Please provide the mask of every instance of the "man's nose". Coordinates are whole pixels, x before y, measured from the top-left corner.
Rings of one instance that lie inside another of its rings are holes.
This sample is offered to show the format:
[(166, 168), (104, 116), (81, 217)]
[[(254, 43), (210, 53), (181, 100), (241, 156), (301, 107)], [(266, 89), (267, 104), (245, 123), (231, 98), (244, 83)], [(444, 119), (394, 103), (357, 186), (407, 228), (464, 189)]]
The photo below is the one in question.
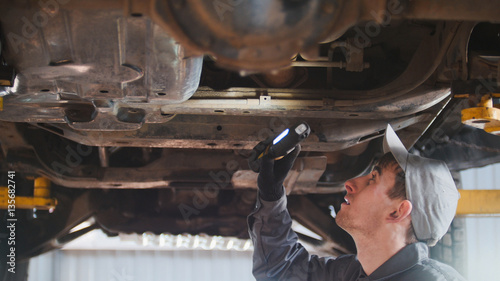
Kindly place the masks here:
[(347, 181), (346, 181), (344, 185), (345, 188), (348, 194), (351, 193), (355, 193), (356, 191), (356, 186), (354, 180), (355, 179), (351, 179)]

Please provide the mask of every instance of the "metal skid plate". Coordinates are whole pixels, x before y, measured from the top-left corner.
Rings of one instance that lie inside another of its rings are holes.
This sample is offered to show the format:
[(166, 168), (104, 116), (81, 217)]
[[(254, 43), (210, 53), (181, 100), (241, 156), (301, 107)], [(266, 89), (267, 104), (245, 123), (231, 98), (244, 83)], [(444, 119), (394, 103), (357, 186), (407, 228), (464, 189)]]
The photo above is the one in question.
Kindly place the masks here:
[[(1, 30), (6, 40), (2, 55), (7, 64), (15, 66), (17, 75), (13, 86), (6, 88), (4, 100), (4, 110), (0, 112), (0, 119), (19, 122), (90, 122), (100, 115), (106, 115), (113, 109), (112, 115), (116, 117), (114, 123), (137, 124), (148, 118), (146, 112), (130, 110), (109, 106), (119, 102), (133, 102), (141, 104), (161, 104), (180, 103), (190, 98), (198, 86), (201, 73), (203, 57), (186, 57), (184, 49), (161, 28), (148, 17), (141, 14), (126, 15), (120, 4), (106, 6), (84, 1), (63, 4), (59, 1), (45, 5), (44, 1), (36, 2), (26, 2), (16, 1), (2, 7)], [(136, 125), (121, 124), (122, 129), (137, 129)]]

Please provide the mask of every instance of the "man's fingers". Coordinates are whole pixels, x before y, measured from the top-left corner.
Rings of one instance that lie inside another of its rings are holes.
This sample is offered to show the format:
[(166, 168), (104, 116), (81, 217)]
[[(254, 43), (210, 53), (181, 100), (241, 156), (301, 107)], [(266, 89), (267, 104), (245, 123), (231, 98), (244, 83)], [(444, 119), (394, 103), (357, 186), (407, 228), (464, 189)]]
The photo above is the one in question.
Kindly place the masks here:
[(284, 179), (293, 165), (295, 161), (301, 150), (301, 147), (299, 143), (294, 149), (294, 150), (287, 155), (283, 158), (279, 160), (275, 161), (274, 168), (275, 177)]
[(260, 159), (261, 163), (261, 170), (263, 170), (264, 169), (272, 172), (274, 169), (275, 160), (267, 157), (263, 157)]
[(281, 163), (291, 163), (293, 166), (293, 163), (301, 151), (301, 145), (299, 144), (296, 146), (295, 147), (293, 151), (292, 151), (280, 160), (278, 160), (283, 162)]
[(259, 177), (266, 181), (271, 182), (275, 181), (274, 180), (274, 169), (275, 161), (276, 160), (265, 157), (264, 157), (259, 160), (260, 162), (260, 166)]
[(301, 146), (302, 145), (298, 144), (297, 145), (292, 152), (289, 153), (285, 158), (289, 156), (295, 158), (296, 158), (301, 151)]

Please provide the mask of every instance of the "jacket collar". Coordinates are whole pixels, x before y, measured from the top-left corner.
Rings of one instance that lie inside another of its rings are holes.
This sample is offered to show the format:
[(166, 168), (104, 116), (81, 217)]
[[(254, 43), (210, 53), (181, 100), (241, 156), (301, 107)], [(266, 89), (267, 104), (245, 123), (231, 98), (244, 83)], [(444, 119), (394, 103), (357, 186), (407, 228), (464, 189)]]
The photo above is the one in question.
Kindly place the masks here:
[(418, 242), (406, 246), (384, 263), (372, 273), (369, 277), (370, 280), (376, 280), (389, 277), (400, 273), (409, 269), (423, 260), (428, 258), (428, 247), (424, 243)]

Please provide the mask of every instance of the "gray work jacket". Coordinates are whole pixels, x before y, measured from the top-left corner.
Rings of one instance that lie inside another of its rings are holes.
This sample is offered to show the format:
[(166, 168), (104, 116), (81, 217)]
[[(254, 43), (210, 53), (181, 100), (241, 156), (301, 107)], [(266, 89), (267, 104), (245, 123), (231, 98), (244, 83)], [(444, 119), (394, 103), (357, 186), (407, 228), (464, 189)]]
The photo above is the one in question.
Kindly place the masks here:
[(286, 208), (286, 195), (274, 202), (267, 202), (258, 198), (255, 210), (248, 216), (249, 233), (254, 245), (253, 266), (253, 275), (258, 280), (284, 280), (288, 281), (303, 280), (409, 280), (425, 281), (436, 280), (466, 280), (455, 270), (449, 266), (429, 258), (427, 246), (423, 243), (410, 244), (388, 260), (369, 276), (365, 274), (360, 263), (354, 255), (344, 255), (335, 259), (330, 257), (322, 258), (315, 255), (310, 255), (298, 241), (298, 237), (291, 228), (292, 220)]

